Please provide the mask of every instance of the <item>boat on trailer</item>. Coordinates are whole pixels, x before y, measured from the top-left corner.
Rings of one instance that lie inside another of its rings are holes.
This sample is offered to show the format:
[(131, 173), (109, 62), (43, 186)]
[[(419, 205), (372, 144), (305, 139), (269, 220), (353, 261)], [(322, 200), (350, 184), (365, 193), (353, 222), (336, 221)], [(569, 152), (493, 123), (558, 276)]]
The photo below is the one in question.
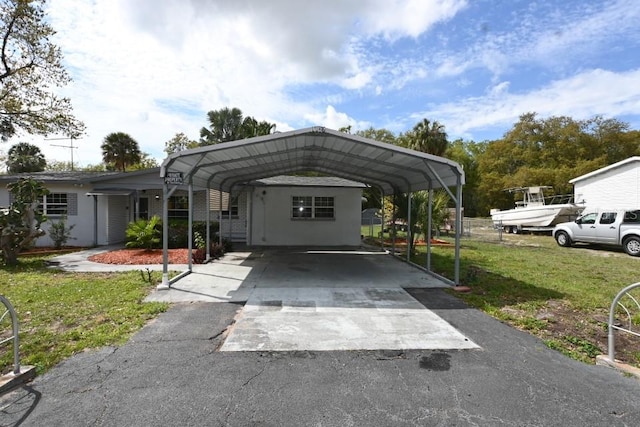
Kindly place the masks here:
[(505, 190), (514, 193), (522, 193), (523, 199), (516, 202), (515, 208), (506, 210), (491, 209), (491, 215), (493, 223), (496, 228), (501, 228), (506, 232), (517, 233), (523, 231), (551, 231), (557, 223), (573, 221), (584, 207), (574, 203), (572, 195), (556, 195), (545, 198), (544, 191), (553, 188), (549, 186), (536, 186), (534, 187), (520, 187), (512, 188)]

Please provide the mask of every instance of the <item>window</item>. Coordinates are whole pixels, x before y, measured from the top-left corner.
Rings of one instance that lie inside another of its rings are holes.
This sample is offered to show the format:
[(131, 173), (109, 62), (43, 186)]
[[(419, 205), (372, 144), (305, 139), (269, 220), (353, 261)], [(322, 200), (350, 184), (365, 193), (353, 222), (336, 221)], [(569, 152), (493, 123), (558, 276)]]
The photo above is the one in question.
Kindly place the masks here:
[(43, 214), (48, 215), (64, 215), (68, 213), (68, 202), (67, 193), (51, 193), (44, 196), (40, 199), (40, 208)]
[[(232, 219), (233, 218), (238, 218), (239, 215), (238, 200), (237, 198), (231, 202), (231, 207), (230, 205)], [(229, 210), (223, 210), (221, 213), (221, 217), (224, 218), (229, 218)]]
[(168, 201), (168, 218), (188, 218), (188, 208), (189, 210), (188, 197), (186, 196), (171, 196)]
[(300, 196), (292, 196), (292, 219), (334, 219), (335, 212), (334, 207), (334, 197), (322, 197)]
[(315, 197), (314, 202), (314, 218), (334, 218), (334, 197)]
[(625, 212), (624, 221), (626, 223), (640, 223), (640, 210), (635, 210), (633, 211), (629, 211)]
[(589, 213), (591, 214), (584, 215), (584, 216), (580, 218), (580, 224), (595, 224), (596, 219), (597, 217), (597, 213)]
[(611, 224), (615, 222), (615, 219), (617, 215), (615, 212), (603, 212), (600, 219), (600, 224)]
[(302, 196), (294, 196), (292, 203), (292, 218), (312, 218), (313, 206), (313, 198), (308, 196), (300, 197)]

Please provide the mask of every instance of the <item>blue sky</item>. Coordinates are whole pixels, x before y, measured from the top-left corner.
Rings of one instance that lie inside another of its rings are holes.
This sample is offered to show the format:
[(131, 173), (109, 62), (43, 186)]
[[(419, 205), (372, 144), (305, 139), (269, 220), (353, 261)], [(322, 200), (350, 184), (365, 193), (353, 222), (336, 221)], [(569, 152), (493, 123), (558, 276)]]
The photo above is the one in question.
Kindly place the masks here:
[[(635, 0), (588, 1), (450, 0), (334, 0), (312, 1), (286, 0), (49, 0), (49, 21), (58, 32), (55, 41), (63, 50), (66, 65), (75, 81), (61, 91), (74, 102), (76, 115), (87, 124), (87, 135), (79, 142), (74, 158), (82, 165), (101, 162), (100, 143), (109, 132), (128, 132), (152, 158), (163, 159), (164, 143), (180, 131), (197, 140), (200, 128), (206, 125), (206, 111), (226, 107), (238, 107), (247, 115), (272, 122), (282, 131), (318, 125), (334, 128), (351, 125), (353, 130), (384, 127), (396, 133), (406, 131), (424, 117), (444, 124), (451, 139), (461, 138), (479, 141), (499, 138), (526, 112), (536, 112), (542, 117), (565, 114), (579, 120), (599, 115), (627, 121), (634, 130), (640, 128), (640, 8)], [(35, 138), (48, 159), (69, 160), (69, 151)]]

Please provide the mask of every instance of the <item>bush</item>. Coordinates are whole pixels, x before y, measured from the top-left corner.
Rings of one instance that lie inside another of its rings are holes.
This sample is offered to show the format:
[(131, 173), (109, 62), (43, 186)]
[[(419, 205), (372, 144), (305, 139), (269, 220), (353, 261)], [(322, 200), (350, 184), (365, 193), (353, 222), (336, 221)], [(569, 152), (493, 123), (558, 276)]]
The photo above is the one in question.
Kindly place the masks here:
[(49, 235), (54, 244), (55, 249), (59, 249), (66, 244), (71, 237), (71, 232), (75, 226), (75, 224), (68, 227), (66, 225), (66, 217), (62, 216), (57, 222), (52, 222), (49, 231)]
[[(169, 248), (186, 248), (188, 245), (188, 220), (180, 219), (169, 220), (169, 225), (168, 244)], [(192, 229), (193, 230), (194, 248), (197, 244), (196, 239), (196, 235), (199, 235), (206, 243), (206, 222), (202, 221), (194, 221)], [(218, 222), (210, 222), (210, 236), (212, 241), (216, 235), (219, 229), (219, 225)]]
[(160, 219), (156, 214), (148, 220), (141, 219), (130, 223), (129, 224), (126, 230), (126, 247), (133, 248), (142, 248), (149, 250), (159, 247), (161, 241), (160, 236), (161, 234), (158, 228), (160, 221)]

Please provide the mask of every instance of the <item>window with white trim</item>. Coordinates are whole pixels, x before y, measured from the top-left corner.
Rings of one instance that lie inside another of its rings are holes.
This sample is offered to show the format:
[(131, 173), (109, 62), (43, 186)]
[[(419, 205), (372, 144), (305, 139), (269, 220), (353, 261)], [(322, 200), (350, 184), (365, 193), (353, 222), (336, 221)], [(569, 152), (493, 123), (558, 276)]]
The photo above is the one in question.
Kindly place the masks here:
[(40, 200), (40, 205), (39, 207), (43, 214), (48, 215), (66, 215), (68, 212), (68, 202), (67, 193), (50, 193), (43, 196)]
[(292, 196), (292, 219), (335, 219), (334, 197), (320, 196), (315, 197), (309, 196)]

